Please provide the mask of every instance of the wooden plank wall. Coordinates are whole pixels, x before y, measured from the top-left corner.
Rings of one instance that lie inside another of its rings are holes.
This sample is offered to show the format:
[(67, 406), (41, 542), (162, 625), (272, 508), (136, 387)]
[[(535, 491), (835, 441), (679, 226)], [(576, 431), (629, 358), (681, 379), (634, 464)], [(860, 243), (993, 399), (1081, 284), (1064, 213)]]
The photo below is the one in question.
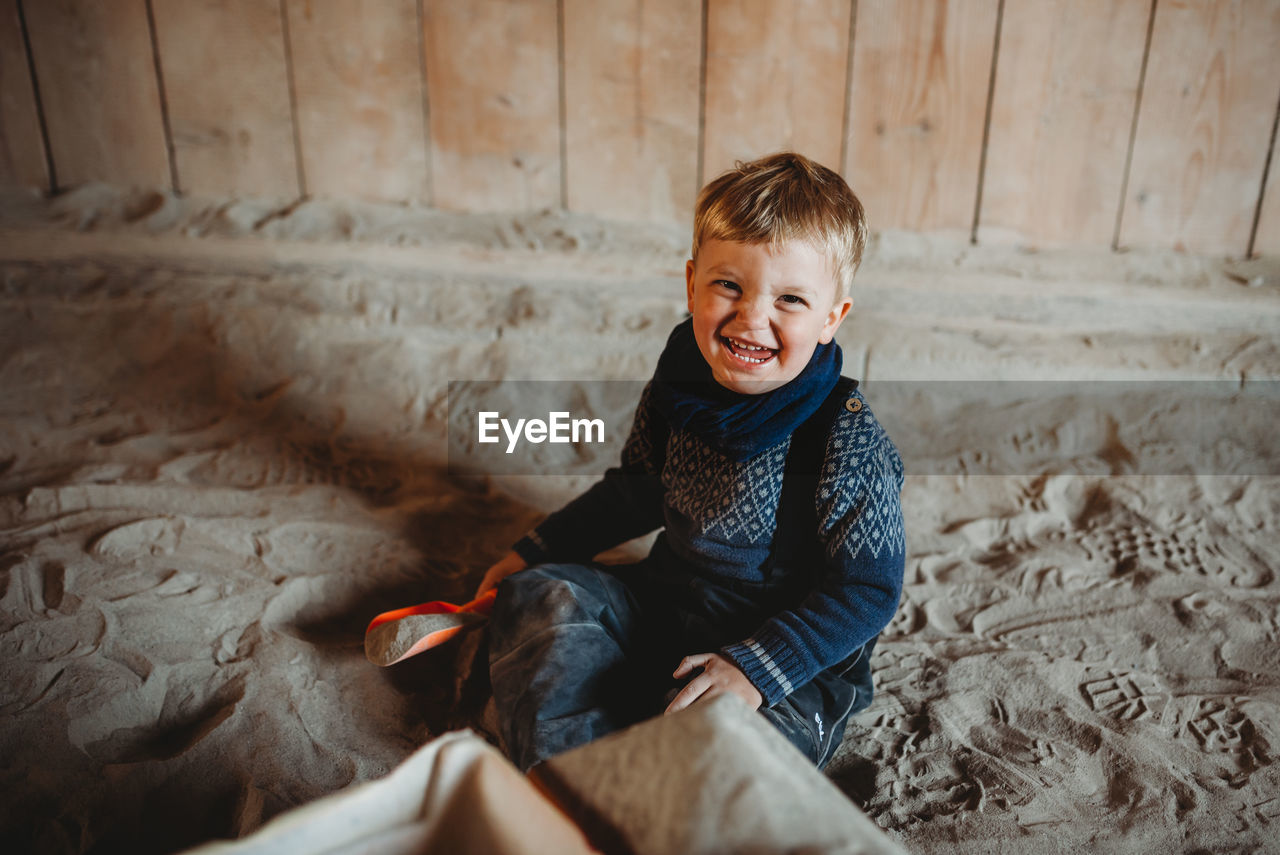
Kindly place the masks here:
[(179, 188), (198, 195), (243, 194), (285, 199), (297, 196), (304, 189), (298, 173), (283, 21), (278, 0), (151, 0)]
[(0, 185), (45, 187), (50, 183), (44, 149), (36, 98), (30, 75), (20, 12), (16, 0), (0, 3)]
[(435, 205), (456, 210), (503, 210), (554, 207), (562, 205), (561, 138), (558, 5), (556, 0), (470, 0), (466, 2), (424, 2), (423, 11)]
[(417, 202), (465, 212), (567, 209), (622, 219), (688, 223), (698, 187), (737, 160), (791, 147), (841, 170), (865, 201), (873, 228), (957, 233), (981, 242), (1181, 249), (1231, 255), (1280, 252), (1280, 180), (1273, 146), (1280, 92), (1280, 2), (1262, 0), (0, 0), (0, 184), (56, 191), (92, 180), (207, 195), (253, 195), (290, 200), (312, 195)]
[[(1280, 255), (1280, 163), (1276, 162), (1274, 150), (1259, 210), (1259, 219), (1253, 244), (1253, 254)], [(1276, 132), (1273, 128), (1273, 139)]]
[(1151, 0), (1006, 0), (991, 108), (991, 122), (978, 237), (982, 240), (1007, 238), (1026, 239), (1047, 244), (1075, 242), (1106, 246), (1114, 237), (1151, 7)]
[(702, 2), (692, 0), (564, 0), (565, 127), (567, 204), (570, 209), (604, 216), (678, 222), (693, 208), (698, 181), (696, 153), (699, 143), (699, 79), (702, 57)]
[(298, 138), (307, 192), (319, 196), (379, 199), (427, 199), (429, 193), (421, 39), (416, 0), (286, 0), (286, 11), (296, 93)]
[(844, 173), (880, 227), (970, 233), (974, 216), (998, 9), (998, 0), (860, 0), (856, 5), (855, 47), (848, 107), (849, 123)]
[(732, 166), (736, 160), (748, 160), (779, 149), (794, 149), (836, 169), (840, 167), (851, 9), (851, 0), (796, 0), (792, 4), (764, 0), (723, 0), (709, 4), (707, 23), (705, 125), (703, 144), (703, 177), (708, 180)]
[(1138, 118), (1129, 190), (1124, 209), (1121, 243), (1137, 245), (1163, 244), (1200, 252), (1244, 252), (1243, 242), (1252, 228), (1274, 120), (1273, 110), (1280, 92), (1280, 4), (1272, 0), (1240, 0), (1236, 2), (1161, 3), (1156, 10), (1142, 110)]
[(74, 186), (92, 181), (151, 187), (170, 187), (171, 173), (147, 10), (144, 0), (116, 0), (100, 3), (83, 0), (17, 0), (23, 10), (54, 171), (59, 186)]

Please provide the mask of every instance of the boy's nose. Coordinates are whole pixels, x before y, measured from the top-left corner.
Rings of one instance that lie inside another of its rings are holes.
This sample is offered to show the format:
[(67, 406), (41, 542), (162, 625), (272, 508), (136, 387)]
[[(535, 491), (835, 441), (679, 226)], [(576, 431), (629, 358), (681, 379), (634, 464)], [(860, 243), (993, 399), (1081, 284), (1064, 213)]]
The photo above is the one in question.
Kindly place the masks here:
[(759, 299), (743, 300), (739, 307), (739, 318), (745, 324), (752, 327), (767, 327), (769, 322), (768, 301)]

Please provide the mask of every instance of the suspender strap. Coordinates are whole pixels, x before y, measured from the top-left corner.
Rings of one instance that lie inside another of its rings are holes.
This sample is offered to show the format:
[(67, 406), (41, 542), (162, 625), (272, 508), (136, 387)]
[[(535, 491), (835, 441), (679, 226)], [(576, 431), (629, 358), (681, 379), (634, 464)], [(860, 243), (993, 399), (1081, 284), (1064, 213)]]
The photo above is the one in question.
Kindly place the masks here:
[[(785, 479), (791, 479), (793, 475), (808, 476), (814, 479), (815, 484), (825, 458), (826, 443), (837, 414), (856, 389), (857, 380), (841, 376), (822, 404), (793, 434), (786, 462)], [(784, 492), (787, 483), (784, 479)]]
[(857, 380), (841, 376), (825, 400), (814, 413), (793, 432), (785, 464), (783, 485), (779, 503), (772, 551), (764, 569), (766, 579), (771, 579), (775, 569), (781, 569), (798, 584), (811, 580), (820, 558), (817, 534), (816, 491), (825, 457), (827, 440), (839, 410), (853, 394), (857, 386)]

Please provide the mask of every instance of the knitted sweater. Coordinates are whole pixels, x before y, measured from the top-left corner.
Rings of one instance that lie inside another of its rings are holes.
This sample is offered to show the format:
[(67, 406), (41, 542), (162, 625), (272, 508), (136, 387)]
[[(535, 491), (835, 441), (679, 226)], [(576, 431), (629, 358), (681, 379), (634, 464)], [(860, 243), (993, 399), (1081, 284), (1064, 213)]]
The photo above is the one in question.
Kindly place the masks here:
[[(743, 461), (731, 461), (687, 431), (672, 431), (652, 403), (651, 382), (642, 395), (620, 466), (609, 470), (601, 481), (540, 524), (513, 547), (528, 563), (586, 560), (625, 541), (665, 526), (654, 554), (668, 551), (706, 577), (761, 583), (773, 540), (791, 436)], [(853, 392), (861, 407), (840, 408), (830, 431), (814, 498), (824, 565), (813, 574), (816, 583), (798, 606), (778, 612), (747, 638), (721, 649), (761, 692), (765, 706), (771, 706), (822, 671), (838, 664), (877, 635), (895, 615), (903, 583), (905, 548), (900, 500), (903, 470), (899, 454), (857, 391)]]

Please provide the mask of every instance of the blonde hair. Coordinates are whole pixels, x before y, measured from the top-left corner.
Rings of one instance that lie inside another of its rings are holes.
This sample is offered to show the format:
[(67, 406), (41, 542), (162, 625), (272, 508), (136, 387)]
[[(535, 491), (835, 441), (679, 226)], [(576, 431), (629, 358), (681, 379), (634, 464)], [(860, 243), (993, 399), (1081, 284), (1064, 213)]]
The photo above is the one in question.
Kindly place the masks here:
[(773, 244), (796, 239), (808, 241), (829, 257), (837, 283), (837, 300), (847, 297), (867, 240), (867, 227), (862, 204), (839, 174), (796, 152), (779, 152), (748, 163), (740, 162), (705, 186), (699, 194), (695, 210), (692, 258), (696, 261), (699, 246), (707, 240)]

